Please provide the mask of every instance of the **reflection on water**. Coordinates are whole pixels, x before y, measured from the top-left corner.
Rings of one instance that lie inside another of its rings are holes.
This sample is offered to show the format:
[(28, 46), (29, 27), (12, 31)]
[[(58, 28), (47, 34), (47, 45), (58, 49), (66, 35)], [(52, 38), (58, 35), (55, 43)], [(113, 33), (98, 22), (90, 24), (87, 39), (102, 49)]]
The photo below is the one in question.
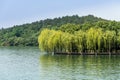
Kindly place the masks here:
[(41, 56), (40, 57), (41, 69), (44, 73), (40, 74), (43, 76), (47, 75), (47, 77), (43, 77), (44, 80), (47, 80), (49, 78), (48, 80), (59, 80), (63, 79), (64, 80), (97, 80), (95, 79), (102, 80), (119, 80), (120, 78), (120, 56), (86, 56), (70, 55), (53, 55), (55, 56), (47, 55), (43, 55)]
[(38, 48), (32, 47), (0, 47), (0, 80), (94, 80), (98, 79), (99, 80), (119, 80), (120, 78), (120, 56), (88, 56), (70, 55), (54, 55), (48, 54), (41, 52), (40, 51)]

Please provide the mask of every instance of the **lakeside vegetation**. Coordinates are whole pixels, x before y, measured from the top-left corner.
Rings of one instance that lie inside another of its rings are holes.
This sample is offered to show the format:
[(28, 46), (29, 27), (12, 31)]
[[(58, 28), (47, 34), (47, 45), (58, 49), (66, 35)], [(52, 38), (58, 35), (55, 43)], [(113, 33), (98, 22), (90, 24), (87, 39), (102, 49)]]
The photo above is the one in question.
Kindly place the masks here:
[(111, 30), (113, 31), (108, 30), (104, 31), (103, 30), (102, 28), (91, 28), (89, 29), (84, 31), (80, 30), (76, 31), (73, 33), (72, 34), (68, 32), (63, 32), (59, 30), (58, 31), (46, 29), (43, 30), (40, 35), (38, 40), (40, 45), (39, 44), (40, 48), (44, 51), (51, 52), (79, 52), (81, 53), (86, 51), (89, 52), (109, 52), (113, 51), (118, 50), (120, 49), (120, 33), (119, 31), (118, 36), (115, 31)]
[[(79, 17), (78, 15), (75, 15), (71, 16), (67, 16), (59, 18), (50, 19), (42, 20), (35, 22), (27, 24), (19, 25), (17, 25), (13, 27), (4, 29), (5, 28), (0, 29), (0, 46), (40, 46), (41, 49), (45, 51), (52, 52), (80, 52), (78, 53), (87, 52), (115, 52), (118, 50), (120, 50), (120, 22), (107, 20), (101, 18), (95, 17), (92, 15), (85, 16)], [(39, 40), (38, 38), (39, 35)], [(38, 43), (39, 41), (39, 45)]]
[(89, 28), (88, 23), (94, 23), (100, 21), (106, 21), (103, 19), (95, 17), (92, 15), (85, 16), (79, 17), (78, 15), (74, 15), (72, 16), (65, 16), (52, 19), (47, 19), (38, 21), (31, 23), (20, 25), (16, 25), (12, 27), (8, 28), (3, 29), (5, 28), (0, 29), (0, 46), (38, 46), (38, 36), (42, 29), (46, 28), (50, 29), (54, 29), (56, 30), (60, 28), (60, 26), (61, 26), (68, 23), (79, 24), (81, 25), (81, 28), (85, 29)]
[(94, 53), (107, 52), (117, 52), (115, 51), (120, 50), (120, 35), (119, 26), (116, 21), (107, 22), (107, 21), (102, 22), (98, 22), (95, 24), (88, 24), (88, 26), (92, 26), (87, 28), (89, 29), (82, 29), (81, 26), (82, 25), (70, 24), (71, 23), (63, 25), (58, 29), (60, 30), (54, 30), (46, 29), (42, 30), (42, 31), (39, 36), (38, 40), (40, 49), (44, 51), (51, 52), (63, 52), (70, 53), (74, 52), (81, 53), (81, 54), (86, 52), (90, 53), (90, 52)]

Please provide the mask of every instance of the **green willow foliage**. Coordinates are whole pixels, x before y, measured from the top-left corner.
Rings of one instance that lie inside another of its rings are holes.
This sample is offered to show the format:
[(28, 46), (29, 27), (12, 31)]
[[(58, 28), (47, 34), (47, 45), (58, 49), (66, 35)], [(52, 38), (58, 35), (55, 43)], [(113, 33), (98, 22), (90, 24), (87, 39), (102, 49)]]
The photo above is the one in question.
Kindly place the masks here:
[(120, 45), (120, 31), (117, 36), (116, 32), (113, 30), (106, 30), (106, 31), (101, 28), (91, 28), (89, 29), (84, 31), (82, 30), (75, 31), (74, 33), (64, 32), (60, 30), (54, 30), (44, 29), (40, 34), (38, 38), (39, 46), (41, 50), (49, 52), (79, 52), (81, 53), (86, 51), (89, 52), (104, 52), (102, 51), (107, 52), (111, 52), (117, 50)]

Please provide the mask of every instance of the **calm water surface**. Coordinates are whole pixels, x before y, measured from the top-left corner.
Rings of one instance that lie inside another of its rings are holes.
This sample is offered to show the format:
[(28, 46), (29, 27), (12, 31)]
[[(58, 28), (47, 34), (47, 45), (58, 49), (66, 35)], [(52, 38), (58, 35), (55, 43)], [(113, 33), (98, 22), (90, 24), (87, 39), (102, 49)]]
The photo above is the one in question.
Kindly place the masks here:
[(49, 55), (43, 52), (39, 52), (41, 51), (37, 48), (33, 47), (26, 47), (22, 48), (18, 47), (0, 47), (0, 80), (120, 80), (120, 56), (81, 56), (75, 55), (71, 56), (67, 55)]

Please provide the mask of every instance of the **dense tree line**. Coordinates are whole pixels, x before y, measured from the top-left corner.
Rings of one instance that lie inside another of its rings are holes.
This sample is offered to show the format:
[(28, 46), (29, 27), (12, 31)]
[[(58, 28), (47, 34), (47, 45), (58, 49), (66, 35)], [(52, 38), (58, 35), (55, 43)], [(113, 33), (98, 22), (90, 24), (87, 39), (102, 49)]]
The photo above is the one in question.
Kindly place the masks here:
[[(118, 34), (113, 30), (105, 30), (101, 28), (95, 28), (93, 27), (87, 30), (81, 30), (75, 31), (72, 33), (68, 31), (66, 32), (65, 30), (64, 32), (60, 30), (54, 30), (44, 29), (39, 36), (38, 40), (40, 49), (44, 51), (51, 52), (78, 52), (82, 54), (84, 52), (111, 52), (115, 51), (120, 50), (120, 32), (118, 32)], [(78, 26), (77, 24), (76, 26)]]
[(35, 22), (27, 24), (19, 25), (14, 26), (9, 28), (3, 29), (5, 28), (0, 29), (0, 46), (38, 46), (38, 37), (41, 31), (45, 28), (53, 30), (61, 30), (63, 32), (67, 32), (71, 34), (73, 34), (75, 32), (80, 30), (84, 32), (92, 27), (97, 28), (102, 28), (103, 32), (104, 30), (108, 30), (112, 31), (111, 30), (115, 31), (118, 36), (120, 29), (120, 22), (112, 21), (107, 20), (96, 17), (95, 17), (92, 15), (85, 16), (79, 17), (78, 15), (74, 15), (72, 16), (67, 16), (51, 19), (42, 20)]

